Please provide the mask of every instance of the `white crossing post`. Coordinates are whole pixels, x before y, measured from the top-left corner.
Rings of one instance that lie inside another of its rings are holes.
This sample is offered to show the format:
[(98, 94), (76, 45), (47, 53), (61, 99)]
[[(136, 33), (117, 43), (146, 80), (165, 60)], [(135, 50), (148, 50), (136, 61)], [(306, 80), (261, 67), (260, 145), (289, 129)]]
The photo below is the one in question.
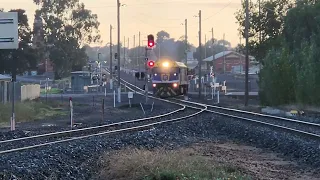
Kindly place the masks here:
[(74, 125), (73, 114), (73, 108), (72, 97), (69, 98), (70, 112), (70, 123), (71, 129), (72, 129)]

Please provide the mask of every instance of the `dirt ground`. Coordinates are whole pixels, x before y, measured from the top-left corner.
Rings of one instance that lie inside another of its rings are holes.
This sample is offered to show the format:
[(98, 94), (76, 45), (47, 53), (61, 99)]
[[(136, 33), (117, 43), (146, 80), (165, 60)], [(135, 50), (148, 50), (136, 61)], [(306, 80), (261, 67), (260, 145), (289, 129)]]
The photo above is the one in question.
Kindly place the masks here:
[(242, 172), (256, 179), (266, 180), (275, 179), (305, 180), (313, 180), (320, 179), (320, 174), (310, 171), (306, 172), (301, 169), (298, 165), (292, 162), (284, 160), (274, 153), (266, 152), (261, 149), (256, 148), (248, 146), (233, 144), (235, 143), (225, 143), (221, 144), (211, 143), (206, 144), (200, 143), (198, 144), (194, 144), (192, 147), (196, 152), (208, 157), (214, 161), (218, 163), (226, 163), (237, 167), (242, 170)]

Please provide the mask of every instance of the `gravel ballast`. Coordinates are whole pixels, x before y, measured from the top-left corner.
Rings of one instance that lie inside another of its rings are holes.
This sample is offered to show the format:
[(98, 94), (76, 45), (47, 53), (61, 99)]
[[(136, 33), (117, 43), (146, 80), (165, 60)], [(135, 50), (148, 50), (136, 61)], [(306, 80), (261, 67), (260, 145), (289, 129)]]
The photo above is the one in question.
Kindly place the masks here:
[(10, 179), (14, 177), (26, 179), (44, 179), (48, 177), (62, 179), (87, 179), (93, 176), (97, 172), (96, 162), (100, 155), (105, 151), (115, 150), (130, 146), (151, 149), (157, 147), (165, 147), (171, 149), (179, 147), (185, 147), (196, 142), (214, 141), (218, 142), (222, 142), (231, 140), (237, 142), (255, 146), (281, 153), (285, 158), (299, 162), (302, 168), (312, 168), (320, 167), (320, 156), (318, 152), (319, 145), (319, 141), (313, 141), (290, 134), (265, 127), (261, 127), (253, 124), (213, 115), (209, 114), (205, 114), (188, 120), (157, 126), (152, 129), (139, 132), (123, 133), (122, 134), (90, 138), (62, 144), (9, 154), (3, 154), (0, 159), (3, 163), (0, 169), (0, 178), (5, 179)]

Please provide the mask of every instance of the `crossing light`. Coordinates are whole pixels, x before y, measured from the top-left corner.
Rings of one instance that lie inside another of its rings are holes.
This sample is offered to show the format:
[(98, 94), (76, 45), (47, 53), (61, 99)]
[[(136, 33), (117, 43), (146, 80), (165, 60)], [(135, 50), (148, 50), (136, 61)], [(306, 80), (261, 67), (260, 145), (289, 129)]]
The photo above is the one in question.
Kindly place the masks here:
[(148, 34), (148, 47), (151, 48), (155, 45), (154, 41), (154, 37), (151, 33), (149, 36)]
[(147, 62), (148, 67), (151, 68), (154, 66), (154, 61), (150, 60)]

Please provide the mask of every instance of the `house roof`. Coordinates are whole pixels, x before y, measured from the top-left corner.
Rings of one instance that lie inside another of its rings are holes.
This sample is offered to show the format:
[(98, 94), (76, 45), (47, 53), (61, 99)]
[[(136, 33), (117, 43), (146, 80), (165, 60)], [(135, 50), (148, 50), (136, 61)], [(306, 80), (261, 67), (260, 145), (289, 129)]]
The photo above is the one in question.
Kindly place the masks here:
[[(221, 57), (226, 56), (232, 53), (239, 56), (245, 57), (246, 56), (235, 51), (222, 51), (222, 52), (215, 54), (214, 59), (215, 60), (221, 58)], [(213, 57), (212, 59), (213, 56), (209, 56), (211, 57), (208, 57), (204, 59), (203, 58), (203, 62), (208, 62), (213, 61)], [(254, 60), (255, 58), (253, 56), (249, 56), (249, 58), (250, 60)]]
[(4, 75), (0, 74), (0, 81), (11, 81), (11, 77), (9, 76)]

